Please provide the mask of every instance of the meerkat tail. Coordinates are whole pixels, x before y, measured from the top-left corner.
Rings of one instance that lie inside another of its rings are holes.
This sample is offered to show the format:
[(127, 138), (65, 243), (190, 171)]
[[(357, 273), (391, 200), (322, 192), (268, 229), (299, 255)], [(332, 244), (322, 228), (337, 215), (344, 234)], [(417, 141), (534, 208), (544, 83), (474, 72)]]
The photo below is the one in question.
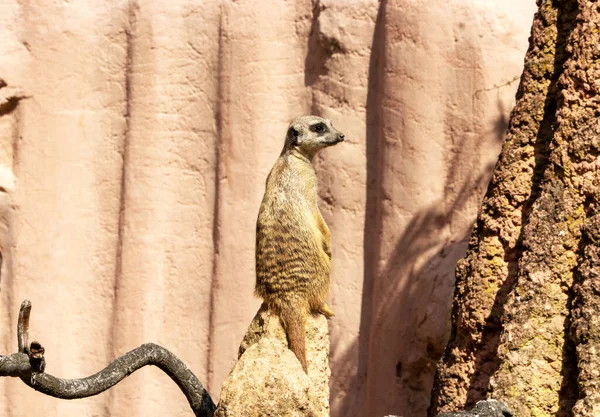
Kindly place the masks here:
[(289, 303), (285, 303), (287, 304), (282, 308), (280, 317), (288, 339), (289, 348), (296, 356), (300, 362), (305, 373), (308, 373), (307, 369), (306, 348), (306, 313), (304, 308)]

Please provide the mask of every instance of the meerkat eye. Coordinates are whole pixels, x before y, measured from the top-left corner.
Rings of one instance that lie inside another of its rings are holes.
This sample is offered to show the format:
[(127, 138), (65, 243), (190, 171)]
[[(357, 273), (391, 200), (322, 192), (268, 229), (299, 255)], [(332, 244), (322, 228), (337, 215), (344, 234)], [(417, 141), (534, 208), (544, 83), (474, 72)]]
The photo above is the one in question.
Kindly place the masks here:
[(326, 127), (325, 124), (321, 123), (320, 123), (313, 125), (311, 128), (314, 132), (321, 133), (326, 131)]

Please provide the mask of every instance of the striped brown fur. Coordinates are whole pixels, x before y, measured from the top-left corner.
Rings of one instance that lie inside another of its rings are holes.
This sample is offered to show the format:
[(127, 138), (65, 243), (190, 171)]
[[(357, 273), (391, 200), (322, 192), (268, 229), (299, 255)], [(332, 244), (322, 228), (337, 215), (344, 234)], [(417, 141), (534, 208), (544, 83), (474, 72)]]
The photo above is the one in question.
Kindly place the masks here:
[(310, 313), (321, 313), (329, 318), (334, 314), (325, 302), (330, 286), (331, 263), (330, 232), (318, 208), (317, 181), (312, 161), (319, 149), (339, 143), (345, 136), (334, 128), (329, 120), (314, 116), (302, 116), (293, 120), (289, 126), (283, 150), (273, 167), (266, 181), (266, 191), (258, 214), (256, 240), (256, 282), (255, 293), (263, 299), (270, 311), (279, 316), (287, 336), (290, 350), (294, 353), (307, 373), (305, 333), (306, 316)]

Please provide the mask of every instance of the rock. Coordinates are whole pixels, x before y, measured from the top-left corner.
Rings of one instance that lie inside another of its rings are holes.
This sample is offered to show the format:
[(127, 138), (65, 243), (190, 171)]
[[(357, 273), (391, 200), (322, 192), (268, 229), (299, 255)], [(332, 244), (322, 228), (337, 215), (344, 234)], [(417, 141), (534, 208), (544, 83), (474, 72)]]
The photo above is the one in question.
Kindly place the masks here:
[(307, 323), (307, 344), (308, 376), (304, 373), (299, 361), (289, 349), (286, 336), (278, 317), (271, 314), (262, 306), (252, 321), (240, 346), (238, 360), (224, 384), (215, 417), (292, 416), (296, 417), (307, 416), (315, 417), (329, 416), (329, 381), (330, 371), (328, 362), (329, 350), (328, 325), (323, 315), (309, 316)]
[(468, 412), (453, 412), (440, 414), (436, 417), (513, 417), (514, 415), (508, 406), (502, 402), (492, 399), (484, 400), (477, 402), (475, 406)]

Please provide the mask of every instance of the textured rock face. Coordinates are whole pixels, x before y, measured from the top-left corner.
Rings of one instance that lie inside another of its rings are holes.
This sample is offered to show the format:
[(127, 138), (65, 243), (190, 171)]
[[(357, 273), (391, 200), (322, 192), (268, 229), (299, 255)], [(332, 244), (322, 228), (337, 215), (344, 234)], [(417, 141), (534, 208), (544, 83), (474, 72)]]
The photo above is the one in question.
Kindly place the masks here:
[[(500, 365), (498, 350), (507, 300), (517, 279), (519, 260), (527, 245), (524, 241), (524, 228), (538, 193), (536, 187), (544, 176), (548, 159), (545, 153), (554, 131), (555, 116), (549, 110), (557, 107), (556, 84), (567, 55), (565, 50), (569, 27), (573, 25), (574, 18), (565, 16), (559, 32), (557, 26), (558, 10), (548, 4), (541, 5), (532, 29), (531, 44), (525, 59), (528, 63), (545, 63), (541, 65), (525, 65), (518, 94), (519, 99), (512, 111), (510, 124), (502, 153), (482, 204), (481, 211), (471, 237), (470, 250), (457, 269), (452, 333), (447, 345), (444, 358), (438, 369), (438, 378), (434, 392), (434, 412), (448, 411), (468, 406), (489, 395), (490, 379)], [(539, 386), (544, 388), (559, 383), (556, 374), (548, 374), (535, 368), (534, 376), (544, 375)], [(528, 377), (533, 368), (526, 366), (524, 387), (533, 387), (532, 378)], [(550, 238), (535, 230), (534, 235), (547, 243)], [(550, 252), (544, 247), (539, 253), (544, 257)], [(537, 323), (531, 327), (539, 330), (541, 323)], [(530, 351), (543, 351), (542, 345)], [(517, 327), (517, 333), (522, 334), (525, 329)], [(513, 392), (515, 383), (507, 384)], [(542, 289), (541, 293), (549, 293), (548, 289)], [(546, 329), (545, 334), (555, 333)]]
[(598, 166), (600, 128), (597, 122), (599, 86), (588, 82), (600, 77), (600, 13), (596, 3), (586, 0), (572, 0), (561, 2), (540, 2), (533, 26), (530, 47), (502, 155), (483, 203), (469, 247), (469, 253), (458, 269), (452, 320), (452, 335), (439, 368), (433, 404), (433, 411), (445, 411), (471, 404), (483, 396), (492, 395), (508, 404), (517, 416), (597, 416), (600, 412), (598, 388), (598, 340), (597, 319), (598, 233), (600, 172)]
[[(235, 360), (239, 344), (260, 301), (253, 297), (254, 227), (265, 179), (282, 146), (287, 124), (296, 115), (313, 113), (332, 119), (348, 139), (338, 147), (323, 152), (316, 161), (323, 214), (332, 230), (333, 272), (330, 303), (337, 316), (330, 321), (331, 415), (338, 416), (425, 415), (436, 361), (447, 336), (455, 261), (464, 254), (467, 237), (497, 154), (522, 64), (535, 5), (534, 1), (321, 0), (271, 1), (89, 1), (51, 2), (6, 0), (0, 7), (0, 77), (8, 86), (0, 88), (0, 249), (4, 260), (0, 285), (0, 352), (14, 352), (16, 315), (22, 298), (33, 300), (32, 337), (45, 345), (49, 372), (66, 378), (91, 374), (125, 351), (150, 340), (172, 350), (194, 370), (216, 400)], [(0, 416), (187, 415), (190, 411), (179, 389), (155, 369), (137, 372), (108, 393), (86, 400), (66, 402), (44, 397), (15, 380), (0, 379)], [(2, 104), (4, 95), (24, 97)]]
[(329, 416), (329, 383), (330, 371), (328, 363), (329, 343), (327, 320), (322, 316), (309, 316), (307, 320), (307, 349), (308, 375), (304, 373), (298, 360), (288, 348), (285, 333), (278, 319), (261, 308), (250, 325), (240, 347), (239, 359), (223, 385), (220, 399), (215, 417), (239, 416), (256, 417), (266, 416), (325, 417)]

